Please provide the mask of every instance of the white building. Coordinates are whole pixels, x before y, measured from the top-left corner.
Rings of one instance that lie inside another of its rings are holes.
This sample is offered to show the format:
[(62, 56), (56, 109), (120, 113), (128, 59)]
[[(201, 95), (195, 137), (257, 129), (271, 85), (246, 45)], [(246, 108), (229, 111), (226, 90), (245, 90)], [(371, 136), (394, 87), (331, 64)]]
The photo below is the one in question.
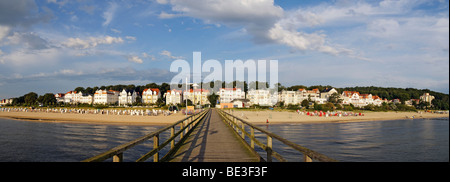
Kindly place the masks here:
[(363, 107), (370, 104), (374, 104), (374, 102), (372, 94), (360, 94), (360, 100), (358, 106), (359, 107)]
[(92, 104), (94, 99), (92, 95), (86, 94), (81, 93), (83, 92), (71, 91), (70, 91), (65, 94), (60, 94), (62, 93), (56, 94), (55, 93), (55, 97), (57, 101), (58, 102), (62, 102), (70, 104)]
[(210, 104), (209, 100), (207, 98), (208, 94), (209, 96), (209, 91), (205, 89), (191, 89), (187, 92), (183, 92), (183, 100), (189, 99), (190, 100), (191, 100), (194, 105), (199, 105)]
[(55, 96), (57, 103), (60, 102), (65, 102), (65, 94), (61, 93), (57, 93), (56, 95), (55, 93)]
[(134, 91), (128, 92), (124, 89), (123, 89), (121, 93), (120, 91), (119, 98), (119, 105), (131, 105), (136, 102), (137, 94), (138, 93)]
[(345, 104), (353, 104), (354, 106), (358, 106), (359, 104), (360, 97), (360, 93), (355, 91), (343, 91), (342, 95), (341, 93), (341, 98), (343, 99), (342, 103)]
[(220, 100), (219, 98), (220, 103), (230, 103), (232, 100), (237, 99), (245, 99), (245, 92), (239, 88), (220, 88), (220, 90), (216, 94), (220, 96)]
[(360, 94), (359, 92), (351, 91), (343, 91), (342, 95), (341, 93), (341, 98), (343, 99), (342, 103), (345, 104), (352, 104), (356, 107), (362, 107), (372, 104), (376, 106), (381, 106), (384, 101), (378, 96), (374, 96), (371, 94)]
[(304, 89), (299, 89), (298, 92), (297, 98), (296, 102), (300, 103), (304, 100), (307, 99), (311, 99), (311, 101), (319, 101), (320, 95), (320, 91), (317, 89), (308, 90)]
[(118, 103), (119, 97), (119, 93), (118, 91), (108, 90), (110, 91), (104, 90), (97, 90), (94, 95), (94, 104), (113, 104)]
[(177, 90), (173, 89), (175, 90), (168, 90), (165, 94), (164, 92), (164, 97), (166, 100), (166, 105), (174, 105), (181, 104), (183, 100), (182, 90)]
[(274, 104), (272, 100), (273, 96), (269, 90), (256, 90), (252, 89), (247, 92), (247, 98), (249, 101), (250, 105), (270, 106), (272, 106), (276, 104), (276, 100)]
[(64, 96), (64, 103), (77, 103), (78, 101), (78, 95), (76, 91), (71, 91), (67, 92)]
[(142, 94), (142, 102), (146, 104), (155, 104), (161, 96), (160, 90), (157, 88), (147, 88), (149, 89), (145, 89)]
[(4, 99), (0, 100), (0, 106), (3, 106), (8, 104), (12, 104), (13, 100), (14, 99)]
[(297, 97), (298, 95), (297, 91), (290, 91), (282, 90), (279, 95), (279, 100), (280, 102), (284, 102), (284, 105), (295, 105), (300, 103), (301, 101), (299, 102)]
[(424, 93), (421, 97), (420, 95), (420, 100), (426, 102), (427, 102), (431, 105), (432, 100), (436, 98), (428, 93)]
[(81, 92), (80, 92), (76, 95), (78, 95), (77, 97), (78, 101), (77, 101), (78, 103), (87, 104), (92, 104), (94, 100), (94, 97), (92, 95), (88, 94), (84, 94)]
[(328, 101), (330, 96), (335, 93), (338, 93), (336, 89), (332, 88), (327, 88), (323, 90), (320, 92), (320, 98), (326, 99)]
[(319, 103), (322, 104), (327, 101), (325, 100), (327, 99), (321, 99), (320, 97), (320, 93), (318, 89), (307, 90), (305, 89), (300, 89), (296, 91), (290, 91), (282, 90), (279, 95), (279, 100), (280, 102), (284, 102), (285, 105), (295, 105), (299, 104), (304, 100), (311, 99), (314, 103), (314, 101)]

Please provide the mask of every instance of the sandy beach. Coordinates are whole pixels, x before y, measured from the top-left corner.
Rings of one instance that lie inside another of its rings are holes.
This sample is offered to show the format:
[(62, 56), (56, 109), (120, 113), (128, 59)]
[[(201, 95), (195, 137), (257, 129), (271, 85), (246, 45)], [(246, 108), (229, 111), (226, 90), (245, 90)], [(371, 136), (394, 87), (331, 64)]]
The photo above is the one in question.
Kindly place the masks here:
[(419, 113), (415, 112), (367, 112), (361, 113), (361, 117), (358, 113), (353, 112), (353, 114), (357, 114), (357, 116), (327, 116), (310, 116), (305, 113), (301, 113), (286, 111), (274, 111), (270, 110), (258, 111), (251, 111), (233, 110), (232, 114), (243, 119), (252, 123), (259, 124), (267, 123), (267, 119), (270, 124), (297, 123), (327, 123), (334, 122), (338, 123), (353, 122), (372, 121), (387, 120), (409, 119), (430, 118), (440, 118), (449, 117), (449, 114), (439, 114), (423, 112)]
[[(369, 121), (406, 119), (433, 118), (440, 118), (449, 117), (449, 114), (439, 114), (423, 112), (419, 113), (415, 112), (365, 112), (361, 114), (354, 112), (352, 116), (311, 116), (301, 112), (279, 111), (265, 110), (261, 111), (227, 110), (226, 112), (230, 112), (234, 115), (252, 123), (259, 124), (265, 124), (268, 120), (270, 124), (299, 123), (325, 123), (334, 122), (339, 123)], [(129, 125), (167, 125), (185, 118), (185, 115), (180, 112), (166, 116), (162, 115), (154, 116), (148, 116), (100, 114), (88, 114), (66, 113), (29, 112), (0, 112), (0, 117), (14, 119), (42, 122), (60, 122), (81, 123), (104, 124)]]
[(89, 114), (65, 113), (57, 113), (35, 112), (0, 112), (0, 117), (13, 119), (42, 122), (60, 122), (81, 123), (104, 124), (129, 125), (168, 125), (175, 122), (185, 118), (185, 115), (180, 112), (166, 116), (162, 115), (154, 116), (139, 116), (123, 115)]

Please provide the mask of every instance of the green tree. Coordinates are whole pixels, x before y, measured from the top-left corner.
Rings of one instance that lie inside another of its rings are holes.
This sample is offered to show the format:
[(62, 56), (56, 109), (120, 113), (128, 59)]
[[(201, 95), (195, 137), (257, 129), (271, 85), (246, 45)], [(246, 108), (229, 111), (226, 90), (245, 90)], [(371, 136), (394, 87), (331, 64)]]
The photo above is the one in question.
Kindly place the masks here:
[(32, 92), (29, 93), (25, 95), (24, 94), (24, 98), (25, 104), (29, 105), (33, 105), (36, 104), (37, 98), (38, 100), (38, 95), (36, 93)]
[(213, 92), (212, 94), (207, 96), (208, 101), (210, 102), (212, 107), (215, 107), (218, 99), (219, 99), (219, 95), (217, 95)]
[(43, 104), (49, 106), (47, 105), (52, 105), (56, 104), (57, 101), (54, 95), (55, 94), (49, 93), (45, 93), (47, 94), (44, 94), (42, 102)]
[(77, 89), (76, 87), (74, 91), (78, 92), (77, 93), (81, 92), (85, 93), (85, 91), (84, 87), (77, 87)]
[(307, 108), (308, 108), (309, 104), (309, 101), (305, 99), (301, 102), (301, 106)]
[(341, 99), (339, 94), (337, 93), (333, 93), (333, 94), (329, 96), (329, 102), (334, 104), (335, 105), (340, 104), (343, 100)]

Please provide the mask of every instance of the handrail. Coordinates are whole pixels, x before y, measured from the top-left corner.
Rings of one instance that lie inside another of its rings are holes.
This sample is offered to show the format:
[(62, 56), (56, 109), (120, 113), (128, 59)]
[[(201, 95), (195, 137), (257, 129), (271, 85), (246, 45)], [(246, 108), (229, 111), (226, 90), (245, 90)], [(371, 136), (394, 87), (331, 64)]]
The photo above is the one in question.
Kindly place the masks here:
[[(171, 149), (175, 148), (175, 140), (180, 134), (180, 142), (183, 138), (183, 134), (190, 132), (198, 122), (198, 121), (202, 120), (207, 113), (210, 112), (210, 109), (206, 110), (178, 121), (173, 124), (159, 130), (146, 135), (124, 144), (120, 145), (109, 150), (103, 153), (98, 155), (82, 161), (83, 162), (101, 162), (112, 157), (114, 162), (123, 162), (123, 152), (137, 145), (142, 143), (147, 140), (153, 138), (153, 150), (144, 155), (139, 158), (136, 162), (142, 162), (146, 160), (152, 156), (154, 157), (154, 162), (159, 162), (159, 152), (162, 148), (171, 143)], [(159, 135), (169, 129), (171, 130), (171, 134), (170, 138), (160, 145), (158, 140), (160, 140)], [(176, 126), (181, 124), (180, 130), (175, 134)], [(185, 122), (191, 120), (187, 123)], [(189, 131), (184, 131), (187, 129)]]
[[(286, 161), (281, 155), (274, 151), (273, 152), (272, 139), (274, 138), (280, 141), (286, 145), (302, 153), (304, 157), (303, 160), (306, 162), (312, 162), (312, 158), (321, 162), (339, 162), (336, 160), (302, 146), (294, 143), (277, 135), (256, 126), (244, 120), (223, 111), (219, 109), (219, 112), (222, 117), (227, 120), (229, 125), (234, 128), (235, 132), (239, 134), (238, 130), (241, 131), (241, 137), (245, 140), (245, 136), (249, 137), (251, 142), (250, 146), (254, 149), (254, 145), (255, 143), (267, 152), (267, 161), (272, 163), (272, 156), (276, 158), (280, 161), (284, 162)], [(254, 133), (255, 129), (267, 135), (267, 145), (265, 145), (261, 142), (256, 139)], [(250, 126), (250, 134), (245, 129), (245, 125)]]

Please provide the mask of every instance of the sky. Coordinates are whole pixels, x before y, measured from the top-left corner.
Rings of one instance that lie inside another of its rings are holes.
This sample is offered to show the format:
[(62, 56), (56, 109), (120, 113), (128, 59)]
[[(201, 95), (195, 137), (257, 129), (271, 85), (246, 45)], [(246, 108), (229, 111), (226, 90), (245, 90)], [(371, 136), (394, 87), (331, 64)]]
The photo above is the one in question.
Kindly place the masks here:
[(202, 61), (213, 59), (222, 63), (226, 60), (278, 60), (278, 80), (283, 86), (302, 85), (330, 85), (337, 87), (372, 86), (427, 89), (449, 94), (449, 0), (339, 0), (327, 1), (307, 0), (301, 1), (271, 0), (108, 0), (0, 0), (0, 99), (18, 97), (30, 92), (35, 92), (41, 95), (45, 93), (65, 93), (79, 86), (86, 87), (121, 84), (144, 85), (150, 83), (169, 83), (177, 73), (170, 72), (171, 63), (180, 58), (192, 63), (194, 50), (202, 53)]

